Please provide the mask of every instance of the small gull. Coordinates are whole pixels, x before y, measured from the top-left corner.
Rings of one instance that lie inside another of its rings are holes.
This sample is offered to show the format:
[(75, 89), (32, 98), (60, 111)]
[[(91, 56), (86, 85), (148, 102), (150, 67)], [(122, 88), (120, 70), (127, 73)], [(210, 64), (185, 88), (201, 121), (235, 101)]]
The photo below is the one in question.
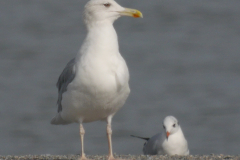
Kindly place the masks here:
[(82, 124), (83, 123), (91, 122), (101, 120), (106, 120), (107, 124), (107, 133), (109, 150), (108, 159), (110, 160), (114, 159), (112, 151), (112, 144), (111, 137), (112, 133), (111, 124), (112, 119), (115, 114), (124, 104), (130, 92), (129, 85), (129, 75), (128, 68), (125, 61), (119, 52), (118, 40), (116, 32), (113, 26), (114, 21), (121, 16), (142, 17), (142, 13), (139, 11), (134, 9), (124, 8), (118, 4), (113, 0), (91, 0), (85, 5), (84, 15), (84, 19), (88, 32), (86, 37), (79, 52), (74, 59), (71, 60), (66, 66), (60, 76), (57, 83), (58, 93), (58, 114), (52, 119), (51, 124), (60, 125), (58, 124), (80, 123), (80, 133), (82, 153), (81, 160), (86, 159), (84, 152), (84, 137), (85, 131)]
[(143, 149), (143, 153), (146, 155), (166, 155), (164, 154), (171, 155), (189, 155), (189, 152), (187, 140), (185, 138), (177, 119), (172, 116), (168, 116), (164, 119), (163, 123), (163, 127), (165, 131), (166, 132), (159, 133), (150, 138), (139, 137), (137, 136), (131, 135), (131, 136), (143, 139), (147, 141), (144, 145)]

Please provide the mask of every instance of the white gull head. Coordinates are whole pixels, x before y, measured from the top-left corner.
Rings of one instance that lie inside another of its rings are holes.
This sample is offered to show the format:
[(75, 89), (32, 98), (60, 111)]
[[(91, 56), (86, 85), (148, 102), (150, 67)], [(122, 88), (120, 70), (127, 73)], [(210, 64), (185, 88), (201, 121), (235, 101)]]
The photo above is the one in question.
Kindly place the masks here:
[(165, 132), (167, 139), (170, 135), (174, 134), (179, 131), (180, 127), (180, 126), (177, 119), (175, 117), (171, 116), (167, 116), (163, 121), (163, 127), (165, 131)]
[(138, 17), (142, 17), (142, 13), (140, 11), (133, 9), (125, 8), (116, 3), (114, 0), (91, 0), (85, 5), (84, 18), (86, 25), (90, 25), (93, 23), (102, 23), (102, 22), (106, 23), (107, 22), (112, 23), (121, 16), (127, 16)]

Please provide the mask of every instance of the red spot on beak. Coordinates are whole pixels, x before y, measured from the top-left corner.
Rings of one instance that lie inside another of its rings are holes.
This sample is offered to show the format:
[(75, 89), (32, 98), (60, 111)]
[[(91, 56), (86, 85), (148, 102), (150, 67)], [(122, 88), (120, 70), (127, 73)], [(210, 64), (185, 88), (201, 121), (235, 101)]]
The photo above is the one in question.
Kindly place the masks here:
[(169, 137), (170, 133), (171, 132), (167, 132), (166, 134), (167, 138)]
[(138, 14), (133, 14), (134, 19), (135, 18), (139, 18), (141, 16)]

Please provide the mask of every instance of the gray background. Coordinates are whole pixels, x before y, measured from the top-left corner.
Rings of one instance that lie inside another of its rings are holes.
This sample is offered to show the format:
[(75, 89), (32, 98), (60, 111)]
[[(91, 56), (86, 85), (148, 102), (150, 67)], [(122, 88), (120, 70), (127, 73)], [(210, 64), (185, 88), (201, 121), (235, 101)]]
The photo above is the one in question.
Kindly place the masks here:
[[(234, 0), (163, 0), (159, 1), (153, 0), (117, 0), (124, 7), (140, 9), (144, 15), (144, 19), (135, 19), (128, 17), (120, 18), (115, 24), (116, 29), (119, 36), (120, 50), (129, 67), (131, 78), (130, 82), (131, 92), (130, 96), (124, 107), (116, 115), (113, 120), (113, 149), (116, 154), (141, 154), (142, 146), (144, 141), (130, 137), (131, 134), (148, 137), (162, 131), (162, 121), (165, 116), (172, 115), (177, 117), (188, 141), (191, 154), (239, 154), (240, 138), (239, 134), (240, 112), (239, 104), (240, 76), (240, 0)], [(62, 126), (56, 126), (50, 125), (50, 121), (57, 111), (56, 101), (57, 97), (56, 81), (68, 61), (76, 55), (86, 34), (85, 28), (82, 20), (82, 13), (86, 0), (1, 0), (0, 5), (0, 155), (15, 154), (80, 154), (79, 128), (77, 124)], [(105, 122), (95, 122), (84, 125), (86, 130), (85, 143), (86, 154), (108, 154)]]

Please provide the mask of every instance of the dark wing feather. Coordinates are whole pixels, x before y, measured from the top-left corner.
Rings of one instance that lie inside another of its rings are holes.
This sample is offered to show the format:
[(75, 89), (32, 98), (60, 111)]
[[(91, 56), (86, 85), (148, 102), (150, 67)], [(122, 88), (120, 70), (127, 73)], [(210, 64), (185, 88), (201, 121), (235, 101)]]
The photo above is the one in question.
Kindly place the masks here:
[(75, 58), (69, 61), (64, 69), (58, 79), (58, 81), (56, 85), (58, 89), (58, 99), (57, 103), (58, 107), (58, 112), (61, 112), (62, 111), (62, 107), (61, 103), (62, 99), (62, 94), (67, 91), (67, 88), (68, 84), (72, 82), (75, 76), (75, 72), (74, 68), (76, 61), (75, 63)]
[(150, 138), (143, 137), (135, 136), (136, 135), (132, 135), (130, 136), (134, 137), (146, 140), (147, 142)]

